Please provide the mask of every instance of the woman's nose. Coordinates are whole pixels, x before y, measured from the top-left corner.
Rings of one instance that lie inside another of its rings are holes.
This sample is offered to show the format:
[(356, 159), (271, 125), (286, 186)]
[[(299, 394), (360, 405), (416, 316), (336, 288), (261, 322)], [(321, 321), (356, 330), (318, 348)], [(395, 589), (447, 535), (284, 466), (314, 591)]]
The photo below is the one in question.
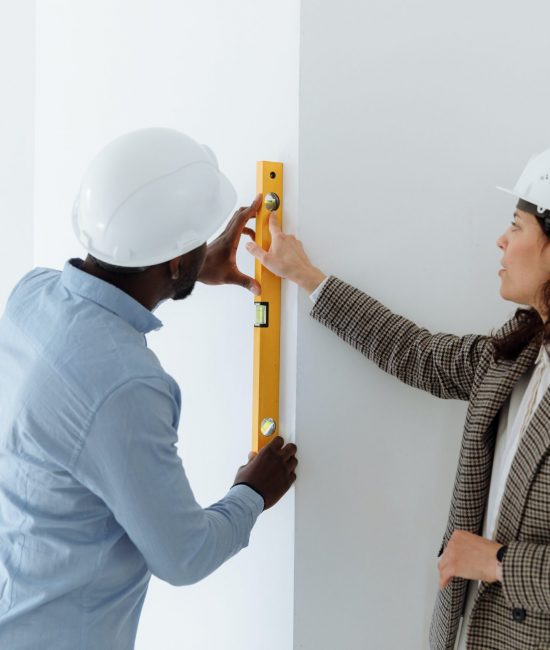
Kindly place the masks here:
[(502, 235), (497, 239), (496, 244), (499, 249), (504, 250), (505, 246), (505, 237), (506, 236)]

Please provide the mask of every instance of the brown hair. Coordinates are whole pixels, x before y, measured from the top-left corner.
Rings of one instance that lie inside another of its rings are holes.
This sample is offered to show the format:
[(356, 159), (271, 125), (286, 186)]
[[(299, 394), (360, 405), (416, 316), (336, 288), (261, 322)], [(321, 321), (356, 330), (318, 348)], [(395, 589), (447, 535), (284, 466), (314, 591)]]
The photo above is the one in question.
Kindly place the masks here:
[[(493, 335), (492, 340), (494, 348), (494, 356), (495, 360), (512, 360), (516, 359), (524, 348), (535, 339), (542, 341), (550, 341), (550, 324), (543, 322), (538, 312), (532, 308), (521, 308), (516, 311), (515, 316), (516, 323), (512, 331), (503, 336), (497, 336)], [(550, 282), (545, 287), (545, 295), (550, 293)], [(545, 304), (549, 304), (547, 299)]]
[[(533, 308), (519, 308), (515, 314), (516, 323), (512, 331), (502, 337), (493, 335), (492, 340), (495, 352), (494, 357), (497, 361), (502, 359), (509, 360), (514, 360), (528, 344), (537, 339), (542, 343), (550, 342), (550, 321), (544, 322), (538, 312)], [(541, 289), (541, 295), (548, 314), (550, 314), (550, 280)], [(539, 225), (550, 243), (550, 236), (546, 229), (547, 224), (535, 213)], [(531, 204), (521, 201), (517, 203), (520, 210)], [(532, 210), (527, 210), (532, 214)]]

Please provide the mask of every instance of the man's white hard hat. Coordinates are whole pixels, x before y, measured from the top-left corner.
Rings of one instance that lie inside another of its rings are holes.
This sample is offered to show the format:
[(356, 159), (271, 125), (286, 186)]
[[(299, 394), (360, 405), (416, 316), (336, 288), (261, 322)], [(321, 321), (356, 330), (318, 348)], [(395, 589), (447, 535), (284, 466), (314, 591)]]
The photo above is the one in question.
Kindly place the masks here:
[(540, 215), (550, 208), (550, 148), (539, 154), (532, 156), (512, 190), (498, 187), (498, 189), (513, 195), (537, 206), (537, 211)]
[(219, 171), (216, 159), (212, 151), (179, 131), (166, 128), (148, 128), (127, 133), (117, 138), (100, 151), (85, 173), (73, 210), (73, 227), (79, 241), (91, 255), (104, 262), (121, 267), (142, 267), (158, 264), (180, 256), (204, 244), (224, 222), (236, 204), (237, 195), (230, 181)]

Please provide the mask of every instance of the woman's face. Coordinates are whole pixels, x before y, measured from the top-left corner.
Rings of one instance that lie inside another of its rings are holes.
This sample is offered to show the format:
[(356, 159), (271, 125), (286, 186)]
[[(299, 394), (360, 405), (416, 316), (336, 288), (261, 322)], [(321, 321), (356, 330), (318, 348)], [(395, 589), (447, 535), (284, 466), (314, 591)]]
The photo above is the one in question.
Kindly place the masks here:
[(501, 282), (500, 293), (503, 298), (520, 304), (532, 306), (546, 319), (546, 307), (542, 304), (540, 290), (550, 279), (550, 248), (548, 239), (544, 234), (535, 216), (527, 212), (516, 209), (513, 221), (506, 231), (497, 241), (497, 245), (503, 252), (501, 263), (503, 268), (499, 272)]

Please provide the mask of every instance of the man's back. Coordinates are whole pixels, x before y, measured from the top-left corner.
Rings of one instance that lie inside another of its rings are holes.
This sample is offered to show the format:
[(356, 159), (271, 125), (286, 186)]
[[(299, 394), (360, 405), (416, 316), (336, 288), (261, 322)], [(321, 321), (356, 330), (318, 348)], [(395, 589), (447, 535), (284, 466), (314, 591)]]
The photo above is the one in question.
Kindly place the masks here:
[[(23, 278), (12, 295), (0, 324), (0, 513), (0, 647), (19, 648), (131, 647), (150, 573), (143, 558), (102, 499), (77, 480), (75, 469), (92, 420), (101, 401), (131, 378), (156, 376), (169, 383), (153, 353), (146, 348), (144, 335), (106, 307), (77, 294), (72, 283), (82, 272), (72, 267), (60, 272), (38, 268)], [(97, 631), (108, 627), (113, 635), (103, 641), (97, 637)], [(116, 608), (111, 601), (111, 595), (116, 593)], [(176, 384), (171, 386), (178, 400)]]
[(79, 259), (67, 263), (62, 273), (40, 268), (24, 277), (12, 294), (0, 323), (0, 638), (0, 649), (21, 650), (52, 648), (59, 650), (132, 650), (139, 617), (151, 573), (177, 586), (198, 582), (247, 545), (253, 525), (264, 507), (264, 499), (246, 484), (234, 485), (222, 499), (205, 509), (196, 502), (177, 451), (180, 396), (178, 385), (163, 371), (155, 355), (147, 347), (144, 334), (163, 325), (147, 308), (116, 287), (82, 270)]

